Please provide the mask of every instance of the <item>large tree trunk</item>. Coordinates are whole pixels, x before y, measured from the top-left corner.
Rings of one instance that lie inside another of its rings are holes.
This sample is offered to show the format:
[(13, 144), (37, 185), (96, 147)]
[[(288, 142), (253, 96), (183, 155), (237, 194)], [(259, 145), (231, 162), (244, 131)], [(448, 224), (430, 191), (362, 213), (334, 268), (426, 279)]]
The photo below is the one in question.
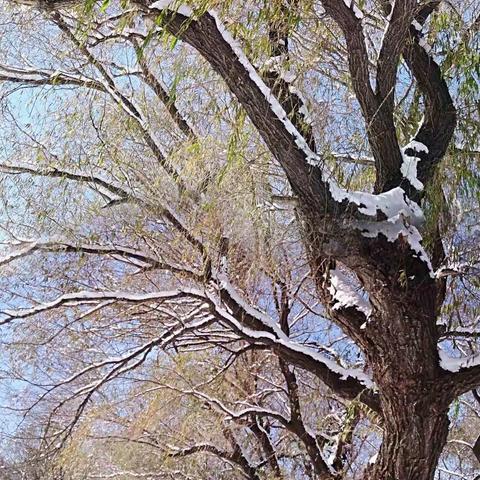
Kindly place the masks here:
[(384, 432), (382, 446), (376, 463), (366, 475), (365, 480), (432, 480), (438, 460), (446, 441), (449, 427), (448, 410), (441, 400), (433, 398), (425, 392), (417, 391), (403, 392), (399, 391), (397, 395), (393, 392), (384, 399)]
[[(436, 328), (436, 281), (427, 274), (422, 275), (417, 271), (414, 286), (390, 284), (390, 295), (379, 295), (383, 309), (382, 315), (371, 328), (369, 338), (375, 344), (371, 364), (381, 396), (383, 427), (383, 443), (376, 462), (364, 477), (369, 480), (432, 480), (439, 457), (446, 442), (449, 428), (448, 407), (451, 399), (446, 391), (442, 391), (440, 385), (441, 372), (437, 347), (438, 334)], [(407, 270), (407, 279), (411, 276)]]
[[(342, 261), (351, 268), (355, 267), (360, 281), (369, 293), (371, 302), (374, 307), (371, 317), (362, 325), (358, 326), (355, 309), (331, 310), (335, 318), (363, 350), (373, 374), (380, 396), (379, 412), (383, 430), (382, 446), (375, 463), (365, 470), (364, 480), (432, 480), (438, 460), (446, 442), (449, 428), (448, 409), (452, 397), (441, 386), (442, 371), (440, 367), (437, 347), (438, 333), (436, 322), (439, 298), (439, 281), (433, 278), (423, 262), (411, 255), (410, 247), (400, 239), (395, 242), (390, 242), (381, 237), (373, 240), (352, 237), (351, 246), (358, 242), (357, 247), (351, 250), (360, 253), (351, 257), (345, 249)], [(326, 297), (325, 280), (328, 270), (336, 264), (333, 260), (314, 256), (313, 252), (324, 250), (321, 235), (312, 228), (307, 234), (306, 239), (310, 247), (312, 271), (316, 272), (318, 294)]]

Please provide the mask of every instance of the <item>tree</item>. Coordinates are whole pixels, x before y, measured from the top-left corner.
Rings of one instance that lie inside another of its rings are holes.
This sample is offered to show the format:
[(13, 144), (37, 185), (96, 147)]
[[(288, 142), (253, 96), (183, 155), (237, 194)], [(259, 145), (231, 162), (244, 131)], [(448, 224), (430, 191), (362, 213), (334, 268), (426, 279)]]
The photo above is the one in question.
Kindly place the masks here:
[[(371, 480), (432, 480), (449, 435), (449, 407), (480, 384), (480, 368), (476, 345), (476, 261), (478, 206), (477, 127), (478, 83), (478, 5), (472, 4), (464, 14), (442, 1), (362, 2), (279, 0), (268, 2), (150, 2), (139, 0), (120, 5), (38, 0), (18, 17), (13, 3), (4, 26), (0, 76), (4, 84), (5, 151), (3, 164), (6, 209), (4, 229), (10, 239), (1, 265), (9, 267), (10, 307), (3, 310), (3, 323), (17, 383), (25, 370), (36, 379), (30, 413), (41, 403), (48, 406), (47, 441), (62, 448), (88, 423), (89, 413), (106, 398), (123, 397), (131, 413), (153, 401), (145, 385), (178, 399), (180, 412), (169, 420), (169, 430), (201, 405), (199, 421), (211, 426), (209, 442), (200, 442), (198, 432), (182, 437), (183, 446), (170, 445), (160, 425), (154, 433), (146, 427), (141, 437), (163, 451), (162, 461), (208, 454), (233, 468), (230, 474), (251, 478), (363, 478)], [(333, 436), (315, 430), (333, 402), (343, 414), (334, 420)], [(32, 107), (43, 121), (25, 125), (26, 111), (17, 107), (19, 99), (38, 102)], [(46, 269), (33, 280), (14, 266), (38, 268)], [(196, 371), (205, 351), (213, 370), (209, 373)], [(74, 271), (57, 269), (72, 256), (81, 262)], [(15, 359), (20, 345), (30, 345), (32, 358)], [(381, 445), (373, 458), (359, 439)], [(114, 414), (123, 429), (130, 421), (122, 408)], [(90, 436), (97, 437), (99, 417), (92, 414)], [(26, 306), (19, 298), (44, 297)], [(179, 474), (158, 465), (159, 475)], [(115, 437), (119, 432), (112, 426), (105, 435)], [(172, 368), (176, 380), (160, 372)], [(169, 351), (177, 360), (155, 354)]]

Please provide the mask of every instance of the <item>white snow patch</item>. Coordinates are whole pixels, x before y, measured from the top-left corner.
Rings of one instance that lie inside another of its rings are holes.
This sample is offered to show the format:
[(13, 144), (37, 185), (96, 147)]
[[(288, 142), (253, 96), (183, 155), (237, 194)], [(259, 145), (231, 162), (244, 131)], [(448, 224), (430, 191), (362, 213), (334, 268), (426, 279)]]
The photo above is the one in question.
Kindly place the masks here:
[(480, 365), (480, 353), (473, 354), (473, 355), (456, 358), (451, 357), (443, 350), (439, 346), (438, 351), (440, 359), (440, 365), (444, 370), (455, 373), (464, 368), (474, 367), (475, 366)]
[[(301, 92), (297, 88), (292, 85), (289, 85), (289, 90), (290, 92), (298, 97), (302, 103), (302, 105), (300, 109), (299, 108), (299, 112), (303, 117), (303, 119), (306, 124), (310, 125), (314, 122), (307, 107), (308, 103), (308, 102)], [(294, 78), (293, 76), (292, 81)]]
[(188, 6), (183, 4), (179, 4), (178, 0), (159, 0), (150, 5), (150, 9), (164, 10), (167, 9), (178, 12), (182, 15), (190, 17), (193, 13), (193, 10)]
[(415, 19), (412, 23), (412, 26), (419, 32), (421, 32), (423, 28), (421, 24), (416, 20)]
[(429, 151), (427, 147), (423, 143), (413, 140), (402, 149), (402, 154), (403, 160), (401, 168), (401, 172), (404, 178), (408, 179), (412, 186), (418, 190), (422, 191), (424, 187), (423, 183), (418, 180), (417, 175), (417, 164), (421, 159), (416, 155), (408, 155), (405, 150), (412, 150), (416, 153), (428, 153)]
[(409, 223), (409, 219), (401, 213), (400, 214), (390, 218), (386, 221), (382, 222), (358, 222), (355, 227), (360, 229), (365, 237), (374, 238), (382, 234), (391, 242), (395, 242), (398, 238), (402, 238), (409, 243), (411, 249), (415, 252), (416, 256), (426, 264), (429, 270), (431, 278), (435, 278), (435, 273), (433, 270), (429, 256), (421, 244), (422, 238), (417, 228)]
[(313, 122), (313, 120), (305, 104), (303, 104), (299, 110), (299, 112), (303, 117), (304, 121), (307, 125), (311, 125)]
[(429, 152), (429, 150), (427, 146), (421, 142), (414, 140), (413, 140), (403, 148), (407, 149), (405, 148), (411, 148), (418, 152), (422, 152), (427, 153)]
[(355, 4), (353, 0), (344, 0), (345, 5), (350, 9), (352, 9), (354, 13), (355, 17), (361, 20), (364, 18), (364, 14), (363, 13)]
[(283, 70), (279, 72), (280, 77), (287, 83), (290, 83), (294, 81), (296, 77), (296, 75), (294, 71), (290, 70), (287, 70), (283, 71)]
[[(395, 7), (396, 1), (397, 0), (393, 0), (393, 1), (390, 8), (390, 12), (387, 17), (387, 22), (389, 23), (391, 22)], [(383, 41), (382, 42), (383, 44)]]
[(421, 208), (407, 197), (404, 190), (400, 187), (396, 187), (386, 192), (379, 194), (373, 194), (362, 192), (348, 192), (330, 182), (330, 190), (334, 199), (339, 202), (347, 200), (359, 206), (359, 212), (368, 216), (375, 216), (379, 210), (389, 219), (401, 214), (410, 219), (410, 223), (417, 225), (422, 224), (424, 220), (424, 216)]
[(332, 296), (335, 303), (332, 310), (337, 310), (341, 308), (353, 307), (364, 314), (368, 318), (372, 312), (372, 308), (368, 300), (367, 300), (360, 295), (347, 276), (338, 269), (330, 270), (330, 285), (328, 289), (329, 292)]
[(422, 36), (419, 41), (418, 44), (424, 49), (427, 54), (430, 54), (432, 47), (428, 44), (426, 36)]
[(423, 48), (428, 55), (430, 55), (432, 48), (428, 43), (427, 40), (427, 33), (423, 32), (423, 27), (418, 21), (414, 20), (412, 23), (412, 25), (418, 33), (418, 45)]

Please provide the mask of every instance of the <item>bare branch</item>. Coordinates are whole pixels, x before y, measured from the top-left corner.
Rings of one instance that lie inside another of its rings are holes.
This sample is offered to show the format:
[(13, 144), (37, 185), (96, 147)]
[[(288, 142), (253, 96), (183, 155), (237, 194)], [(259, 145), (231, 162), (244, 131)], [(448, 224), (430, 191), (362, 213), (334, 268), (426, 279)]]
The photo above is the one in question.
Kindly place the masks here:
[(167, 270), (173, 273), (186, 275), (200, 282), (203, 278), (200, 272), (196, 273), (192, 270), (178, 265), (173, 265), (163, 262), (152, 256), (140, 250), (126, 248), (118, 246), (110, 246), (90, 244), (76, 244), (63, 241), (48, 241), (44, 242), (34, 241), (21, 241), (11, 245), (15, 247), (14, 251), (9, 255), (0, 259), (0, 266), (32, 254), (38, 251), (45, 252), (86, 254), (105, 255), (109, 256), (115, 259), (123, 259), (130, 260), (133, 265), (142, 268)]

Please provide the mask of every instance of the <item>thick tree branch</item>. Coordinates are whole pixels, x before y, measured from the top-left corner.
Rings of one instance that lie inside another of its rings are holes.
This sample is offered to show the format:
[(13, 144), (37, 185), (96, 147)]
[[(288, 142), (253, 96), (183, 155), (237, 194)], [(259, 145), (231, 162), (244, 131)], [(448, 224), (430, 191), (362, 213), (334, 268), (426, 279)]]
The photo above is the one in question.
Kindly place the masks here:
[[(414, 139), (428, 147), (428, 154), (418, 154), (421, 160), (417, 167), (417, 177), (425, 186), (431, 181), (436, 168), (446, 152), (453, 135), (456, 125), (456, 110), (446, 82), (439, 66), (429, 53), (419, 44), (420, 38), (420, 32), (412, 25), (410, 29), (410, 39), (403, 54), (409, 68), (417, 81), (425, 100), (424, 120)], [(412, 198), (418, 198), (419, 194), (411, 193)]]
[[(376, 170), (375, 192), (380, 193), (400, 185), (402, 157), (397, 138), (393, 118), (393, 102), (392, 79), (396, 71), (396, 63), (392, 65), (386, 55), (395, 53), (398, 47), (396, 43), (401, 35), (403, 22), (393, 22), (387, 30), (381, 62), (380, 74), (377, 78), (377, 96), (371, 85), (371, 75), (369, 69), (369, 61), (362, 24), (363, 14), (351, 0), (351, 7), (347, 7), (347, 2), (336, 0), (322, 0), (322, 4), (327, 13), (340, 27), (345, 38), (348, 55), (349, 67), (353, 89), (361, 107), (366, 125), (367, 133), (373, 156), (375, 160)], [(397, 2), (408, 7), (409, 2)], [(399, 14), (403, 7), (398, 6)]]
[[(197, 19), (188, 18), (177, 12), (163, 11), (163, 26), (172, 34), (191, 45), (205, 57), (212, 67), (225, 81), (232, 92), (244, 108), (272, 153), (284, 169), (295, 192), (305, 198), (313, 205), (319, 205), (323, 209), (333, 207), (335, 203), (319, 169), (312, 165), (319, 162), (318, 156), (310, 150), (306, 141), (287, 117), (286, 112), (243, 54), (239, 56), (240, 51), (234, 49), (237, 45), (217, 18), (207, 12)], [(154, 10), (149, 14), (154, 16)]]
[(397, 81), (397, 71), (399, 61), (408, 32), (416, 11), (417, 0), (393, 1), (393, 6), (387, 18), (388, 24), (383, 39), (377, 63), (376, 84), (376, 94), (380, 101), (385, 103), (385, 105), (393, 114), (395, 92), (395, 88)]
[[(449, 393), (450, 401), (459, 396), (479, 387), (480, 385), (480, 366), (478, 363), (478, 353), (472, 360), (473, 366), (469, 367), (467, 366), (459, 368), (458, 371), (450, 372), (445, 372), (441, 381), (445, 391)], [(464, 365), (468, 365), (467, 361)]]

